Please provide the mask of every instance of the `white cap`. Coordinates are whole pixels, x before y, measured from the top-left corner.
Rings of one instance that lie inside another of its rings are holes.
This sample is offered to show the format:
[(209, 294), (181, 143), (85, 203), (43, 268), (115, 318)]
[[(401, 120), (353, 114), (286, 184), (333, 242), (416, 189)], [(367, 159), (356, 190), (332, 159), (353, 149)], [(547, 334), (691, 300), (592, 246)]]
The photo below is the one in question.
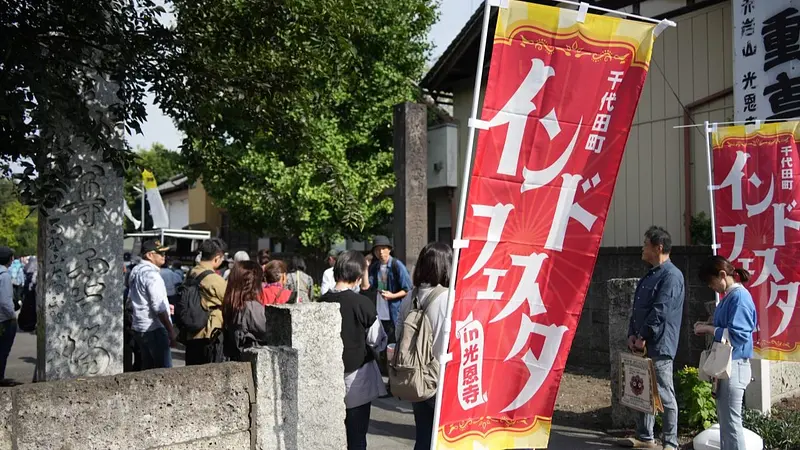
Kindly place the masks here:
[(235, 253), (234, 258), (234, 262), (250, 261), (250, 258), (247, 252), (243, 251), (239, 251)]

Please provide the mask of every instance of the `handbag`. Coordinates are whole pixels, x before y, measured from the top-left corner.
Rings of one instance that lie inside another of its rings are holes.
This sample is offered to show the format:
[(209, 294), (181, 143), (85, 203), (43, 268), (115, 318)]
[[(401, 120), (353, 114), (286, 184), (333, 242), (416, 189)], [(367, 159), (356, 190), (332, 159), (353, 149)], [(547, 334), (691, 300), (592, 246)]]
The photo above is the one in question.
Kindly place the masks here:
[(710, 377), (720, 379), (728, 379), (731, 373), (732, 359), (732, 353), (733, 349), (729, 342), (729, 332), (726, 327), (723, 331), (721, 342), (714, 342), (711, 349), (703, 352), (707, 355), (704, 361), (701, 353), (701, 372)]
[(657, 379), (654, 365), (651, 358), (646, 357), (646, 352), (644, 348), (640, 354), (621, 352), (619, 361), (620, 365), (620, 404), (641, 412), (652, 414), (663, 412), (663, 405), (658, 390)]

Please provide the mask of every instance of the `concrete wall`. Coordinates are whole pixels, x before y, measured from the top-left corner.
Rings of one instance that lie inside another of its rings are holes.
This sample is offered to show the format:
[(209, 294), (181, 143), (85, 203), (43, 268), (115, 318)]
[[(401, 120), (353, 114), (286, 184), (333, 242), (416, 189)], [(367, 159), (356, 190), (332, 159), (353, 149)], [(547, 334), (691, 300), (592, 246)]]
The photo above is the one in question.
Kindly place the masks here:
[(251, 407), (255, 397), (251, 367), (249, 363), (225, 363), (212, 365), (149, 371), (122, 375), (33, 384), (0, 390), (0, 449), (30, 450), (39, 449), (187, 449), (228, 450), (250, 448)]
[[(598, 257), (581, 318), (568, 361), (570, 365), (605, 365), (609, 361), (608, 310), (608, 300), (606, 294), (606, 282), (611, 279), (620, 278), (640, 278), (646, 274), (647, 266), (641, 259), (641, 249), (637, 247), (618, 247), (614, 248), (601, 248)], [(699, 282), (696, 274), (698, 266), (712, 253), (708, 247), (673, 247), (671, 259), (684, 274), (686, 285), (686, 295), (681, 335), (676, 363), (676, 367), (697, 363), (700, 353), (705, 347), (705, 339), (694, 336), (692, 326), (695, 321), (708, 319), (705, 302), (714, 301), (713, 292)]]

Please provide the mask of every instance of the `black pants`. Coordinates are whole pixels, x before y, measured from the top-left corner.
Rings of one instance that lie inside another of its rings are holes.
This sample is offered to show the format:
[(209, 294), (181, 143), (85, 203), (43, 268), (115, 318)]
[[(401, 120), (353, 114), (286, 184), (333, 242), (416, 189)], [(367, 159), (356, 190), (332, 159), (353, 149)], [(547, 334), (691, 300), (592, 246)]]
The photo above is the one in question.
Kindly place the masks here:
[(416, 440), (414, 450), (429, 450), (431, 446), (436, 396), (425, 401), (412, 403), (413, 410), (416, 428)]
[(345, 421), (347, 441), (348, 450), (367, 450), (367, 436), (370, 419), (371, 403), (367, 403), (360, 406), (346, 409), (346, 416)]
[(212, 362), (209, 350), (209, 339), (194, 339), (192, 340), (188, 340), (185, 345), (185, 366), (207, 364)]

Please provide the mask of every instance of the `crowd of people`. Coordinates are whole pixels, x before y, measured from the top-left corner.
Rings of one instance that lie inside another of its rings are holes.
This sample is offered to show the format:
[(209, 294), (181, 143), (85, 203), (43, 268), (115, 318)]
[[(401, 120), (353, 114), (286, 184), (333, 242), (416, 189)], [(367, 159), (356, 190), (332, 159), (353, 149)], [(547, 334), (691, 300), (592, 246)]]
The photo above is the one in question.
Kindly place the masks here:
[[(167, 263), (169, 248), (157, 240), (143, 242), (140, 260), (126, 264), (125, 370), (141, 370), (172, 367), (172, 347), (183, 344), (187, 366), (242, 359), (244, 349), (269, 344), (266, 305), (316, 301), (339, 304), (341, 311), (347, 443), (349, 449), (365, 449), (372, 401), (388, 394), (411, 402), (416, 426), (416, 449), (430, 448), (439, 368), (437, 357), (446, 351), (446, 317), (453, 252), (447, 244), (431, 243), (420, 251), (412, 278), (403, 262), (392, 256), (392, 245), (386, 236), (377, 236), (368, 255), (358, 251), (330, 252), (317, 299), (313, 280), (307, 273), (303, 259), (295, 256), (286, 261), (272, 258), (268, 250), (260, 250), (252, 261), (248, 252), (239, 252), (229, 259), (226, 244), (217, 237), (201, 242), (195, 265), (187, 271), (178, 262)], [(663, 449), (677, 449), (678, 408), (673, 383), (673, 365), (681, 328), (685, 290), (683, 273), (670, 261), (671, 237), (662, 227), (651, 227), (644, 235), (642, 258), (651, 268), (637, 285), (628, 331), (628, 348), (653, 359), (656, 382), (663, 407)], [(728, 341), (732, 347), (730, 374), (712, 380), (720, 426), (721, 449), (745, 449), (742, 421), (742, 399), (751, 378), (750, 360), (753, 356), (753, 335), (757, 321), (754, 301), (744, 285), (751, 275), (720, 256), (713, 256), (698, 269), (697, 277), (722, 297), (711, 319), (694, 323), (696, 335), (712, 335), (715, 342)], [(36, 257), (15, 258), (13, 249), (0, 246), (0, 384), (6, 384), (5, 367), (18, 328), (33, 331), (25, 317), (26, 305), (34, 308), (32, 322), (35, 326)], [(656, 448), (653, 430), (656, 418), (651, 414), (638, 413), (635, 436), (620, 442), (625, 447)], [(417, 361), (411, 368), (405, 361)]]

